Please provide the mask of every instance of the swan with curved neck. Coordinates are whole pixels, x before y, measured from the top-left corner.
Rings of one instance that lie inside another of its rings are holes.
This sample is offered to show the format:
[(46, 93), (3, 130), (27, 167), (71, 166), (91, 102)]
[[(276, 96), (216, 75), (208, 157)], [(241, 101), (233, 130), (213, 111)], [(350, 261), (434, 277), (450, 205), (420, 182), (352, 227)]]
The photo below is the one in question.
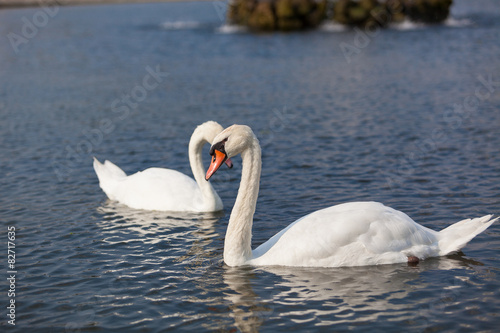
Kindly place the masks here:
[(241, 181), (237, 196), (228, 224), (224, 247), (224, 262), (230, 266), (253, 265), (314, 266), (326, 267), (359, 266), (407, 262), (414, 263), (429, 257), (445, 255), (459, 250), (498, 219), (490, 215), (458, 222), (438, 232), (418, 224), (405, 214), (376, 202), (355, 202), (342, 204), (316, 211), (294, 222), (254, 250), (251, 249), (251, 231), (258, 194), (261, 169), (261, 149), (257, 138), (248, 126), (240, 125), (233, 125), (216, 136), (210, 151), (212, 159), (206, 174), (207, 181), (228, 158), (241, 154), (242, 160), (242, 170)]
[[(205, 143), (210, 142), (223, 130), (221, 125), (213, 121), (209, 121), (200, 125), (194, 130), (189, 143), (189, 161), (195, 180), (175, 170), (160, 168), (149, 168), (143, 171), (127, 176), (123, 170), (108, 160), (103, 165), (95, 157), (93, 166), (99, 180), (100, 186), (109, 198), (136, 209), (167, 211), (183, 211), (204, 212), (219, 211), (223, 209), (222, 201), (209, 182), (204, 181), (204, 168), (202, 162), (202, 149)], [(227, 159), (226, 164), (232, 168), (232, 162)]]

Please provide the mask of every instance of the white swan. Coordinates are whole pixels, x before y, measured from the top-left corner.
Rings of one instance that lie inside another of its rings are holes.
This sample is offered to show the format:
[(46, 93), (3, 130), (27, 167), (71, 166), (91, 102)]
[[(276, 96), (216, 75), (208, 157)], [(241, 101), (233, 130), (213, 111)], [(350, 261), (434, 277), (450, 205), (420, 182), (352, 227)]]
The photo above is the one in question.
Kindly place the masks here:
[(224, 261), (228, 266), (251, 265), (316, 266), (326, 267), (357, 266), (409, 262), (415, 262), (428, 257), (445, 255), (458, 250), (498, 219), (489, 215), (479, 218), (463, 220), (437, 232), (418, 224), (405, 214), (376, 202), (356, 202), (341, 204), (314, 212), (296, 221), (252, 251), (251, 246), (251, 231), (258, 193), (261, 169), (261, 151), (259, 143), (250, 127), (241, 125), (233, 125), (217, 135), (211, 148), (210, 153), (213, 157), (206, 175), (207, 180), (216, 172), (225, 159), (241, 153), (242, 161), (242, 173), (240, 187), (228, 224), (224, 247)]
[[(223, 206), (220, 198), (209, 182), (204, 181), (204, 169), (201, 156), (203, 145), (207, 142), (211, 142), (217, 134), (223, 130), (221, 125), (213, 121), (209, 121), (200, 125), (194, 130), (189, 143), (189, 158), (191, 167), (195, 180), (175, 170), (160, 168), (149, 168), (143, 171), (127, 176), (123, 170), (108, 160), (103, 165), (95, 157), (93, 165), (99, 180), (100, 186), (109, 198), (136, 209), (167, 211), (179, 211), (208, 212), (222, 210)], [(230, 160), (225, 162), (230, 168), (232, 164)]]

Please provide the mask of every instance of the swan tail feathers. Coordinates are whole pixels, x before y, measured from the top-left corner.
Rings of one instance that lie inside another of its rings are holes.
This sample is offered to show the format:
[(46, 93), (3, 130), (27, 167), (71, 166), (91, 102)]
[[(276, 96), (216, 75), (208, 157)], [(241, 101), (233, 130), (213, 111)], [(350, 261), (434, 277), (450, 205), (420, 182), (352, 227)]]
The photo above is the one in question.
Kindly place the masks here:
[(499, 216), (493, 219), (493, 215), (487, 215), (479, 218), (467, 219), (460, 221), (444, 229), (439, 232), (439, 243), (440, 255), (446, 255), (450, 253), (458, 251), (466, 245), (471, 240), (476, 236), (485, 230), (496, 221), (500, 218)]
[(107, 194), (112, 184), (121, 179), (127, 177), (126, 173), (120, 168), (111, 162), (107, 160), (103, 163), (100, 162), (94, 157), (93, 167), (99, 180), (100, 186)]

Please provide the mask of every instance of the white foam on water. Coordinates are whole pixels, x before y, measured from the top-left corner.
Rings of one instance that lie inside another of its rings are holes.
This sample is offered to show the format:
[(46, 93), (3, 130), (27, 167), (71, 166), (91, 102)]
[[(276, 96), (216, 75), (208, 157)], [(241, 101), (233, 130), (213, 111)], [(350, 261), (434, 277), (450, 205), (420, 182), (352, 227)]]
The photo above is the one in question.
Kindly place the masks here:
[(198, 28), (201, 24), (200, 22), (192, 21), (169, 21), (161, 23), (160, 27), (166, 30), (184, 30)]
[(229, 34), (242, 33), (247, 31), (248, 30), (244, 27), (239, 25), (226, 24), (223, 24), (223, 25), (217, 28), (216, 31), (218, 33), (225, 34)]
[(392, 23), (390, 24), (390, 28), (397, 30), (404, 31), (408, 31), (422, 29), (428, 26), (427, 24), (422, 23), (418, 22), (414, 22), (407, 19), (403, 21), (398, 23)]
[(320, 25), (319, 28), (320, 31), (329, 32), (340, 32), (345, 31), (349, 29), (347, 26), (337, 23), (333, 22), (327, 22)]
[(452, 17), (448, 17), (445, 21), (444, 24), (445, 26), (450, 27), (467, 27), (473, 25), (473, 22), (469, 19), (464, 18), (462, 19), (457, 19)]
[[(393, 23), (389, 26), (395, 30), (408, 31), (423, 29), (434, 25), (432, 24), (428, 24), (420, 22), (414, 22), (407, 19), (402, 22), (398, 23)], [(470, 20), (465, 18), (463, 19), (457, 19), (452, 17), (448, 17), (441, 25), (448, 27), (458, 28), (470, 26), (474, 23)]]

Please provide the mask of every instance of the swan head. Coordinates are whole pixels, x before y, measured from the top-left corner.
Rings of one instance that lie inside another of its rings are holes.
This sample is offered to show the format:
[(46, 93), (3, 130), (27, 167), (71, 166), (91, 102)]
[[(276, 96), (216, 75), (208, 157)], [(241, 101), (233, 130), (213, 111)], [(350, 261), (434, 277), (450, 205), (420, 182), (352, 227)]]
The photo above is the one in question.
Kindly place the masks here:
[(221, 132), (214, 138), (213, 143), (210, 149), (210, 155), (212, 156), (211, 163), (206, 174), (206, 180), (209, 180), (214, 173), (219, 169), (219, 167), (229, 159), (241, 153), (252, 144), (253, 141), (257, 140), (251, 128), (245, 125), (232, 125)]
[[(189, 150), (195, 152), (199, 149), (201, 154), (202, 147), (206, 142), (211, 143), (218, 134), (222, 132), (224, 128), (218, 123), (214, 121), (207, 121), (202, 124), (198, 125), (195, 130), (194, 130), (189, 143)], [(224, 162), (230, 168), (234, 167), (232, 162), (228, 157)]]

